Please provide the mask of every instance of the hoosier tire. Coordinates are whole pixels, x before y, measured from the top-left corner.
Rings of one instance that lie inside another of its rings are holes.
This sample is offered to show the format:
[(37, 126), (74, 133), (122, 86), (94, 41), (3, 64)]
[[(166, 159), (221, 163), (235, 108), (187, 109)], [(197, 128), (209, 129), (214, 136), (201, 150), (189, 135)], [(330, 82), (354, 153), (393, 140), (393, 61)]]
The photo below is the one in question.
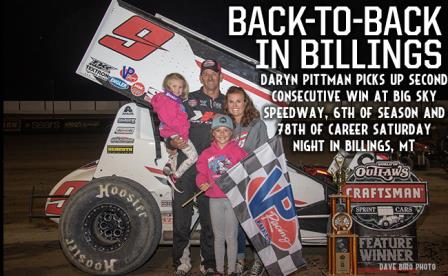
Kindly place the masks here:
[(112, 176), (93, 180), (73, 195), (64, 206), (63, 213), (60, 219), (59, 232), (61, 246), (65, 256), (74, 266), (87, 273), (101, 275), (122, 275), (133, 271), (140, 267), (151, 257), (160, 241), (162, 228), (160, 211), (154, 198), (146, 189), (136, 182), (126, 178)]

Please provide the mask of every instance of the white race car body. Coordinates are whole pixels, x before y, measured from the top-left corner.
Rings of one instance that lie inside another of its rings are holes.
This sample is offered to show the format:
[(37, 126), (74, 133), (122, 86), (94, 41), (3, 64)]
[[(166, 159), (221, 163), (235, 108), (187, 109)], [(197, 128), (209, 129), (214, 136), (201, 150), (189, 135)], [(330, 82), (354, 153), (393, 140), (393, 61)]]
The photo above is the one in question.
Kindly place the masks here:
[[(167, 182), (166, 176), (162, 174), (162, 169), (167, 160), (167, 155), (164, 143), (155, 139), (152, 119), (154, 115), (149, 108), (136, 106), (135, 102), (124, 106), (119, 110), (108, 137), (100, 159), (74, 171), (62, 179), (51, 191), (49, 195), (71, 195), (88, 183), (91, 179), (115, 175), (131, 179), (139, 183), (152, 194), (160, 209), (163, 224), (161, 243), (172, 243), (172, 233), (171, 189)], [(294, 194), (296, 208), (299, 209), (320, 202), (325, 202), (325, 185), (302, 171), (290, 167), (289, 172)], [(325, 232), (302, 229), (302, 238), (305, 244), (325, 244)], [(51, 198), (47, 200), (46, 209), (46, 215), (62, 215), (64, 198)], [(315, 213), (317, 214), (305, 215), (304, 220), (319, 218), (325, 224), (329, 213)], [(121, 123), (122, 118), (127, 119), (134, 124)], [(129, 133), (118, 134), (124, 127)], [(117, 151), (127, 151), (133, 153), (117, 153)], [(59, 218), (52, 218), (55, 222), (59, 222)], [(195, 221), (197, 217), (196, 211), (193, 220)]]

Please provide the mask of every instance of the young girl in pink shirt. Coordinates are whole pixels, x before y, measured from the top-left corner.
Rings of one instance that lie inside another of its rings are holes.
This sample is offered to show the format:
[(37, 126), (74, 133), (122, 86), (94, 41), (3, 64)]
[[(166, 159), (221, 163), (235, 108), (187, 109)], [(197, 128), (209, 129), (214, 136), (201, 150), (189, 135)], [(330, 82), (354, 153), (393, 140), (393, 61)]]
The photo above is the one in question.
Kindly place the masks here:
[(245, 157), (247, 154), (235, 141), (231, 141), (233, 129), (232, 119), (226, 115), (217, 115), (212, 122), (212, 131), (213, 141), (210, 147), (204, 150), (199, 157), (197, 164), (197, 171), (196, 184), (201, 190), (205, 191), (205, 195), (210, 198), (210, 213), (214, 237), (214, 248), (217, 272), (222, 276), (224, 272), (224, 261), (227, 243), (227, 253), (228, 275), (236, 275), (236, 266), (238, 243), (238, 221), (229, 200), (214, 181), (230, 168)]
[(183, 101), (188, 97), (188, 85), (185, 79), (181, 74), (175, 73), (171, 73), (166, 76), (163, 82), (164, 91), (155, 95), (151, 100), (151, 104), (154, 110), (157, 114), (160, 121), (160, 135), (165, 138), (172, 138), (179, 137), (187, 142), (188, 146), (181, 151), (186, 155), (187, 159), (180, 164), (176, 171), (177, 150), (168, 150), (169, 156), (169, 161), (163, 170), (166, 175), (168, 175), (172, 186), (177, 192), (181, 192), (175, 186), (176, 180), (197, 161), (198, 156), (195, 148), (189, 137), (189, 132), (190, 124), (188, 120), (188, 116), (183, 105)]

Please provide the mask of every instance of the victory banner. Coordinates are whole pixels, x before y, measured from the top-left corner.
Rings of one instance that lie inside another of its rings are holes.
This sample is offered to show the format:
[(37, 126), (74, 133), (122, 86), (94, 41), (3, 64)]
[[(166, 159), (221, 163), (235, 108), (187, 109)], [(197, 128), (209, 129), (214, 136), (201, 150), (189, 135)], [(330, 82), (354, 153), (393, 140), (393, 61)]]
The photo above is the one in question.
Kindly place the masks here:
[(299, 226), (295, 210), (293, 194), (287, 169), (287, 164), (280, 137), (276, 136), (257, 149), (241, 162), (234, 166), (225, 174), (215, 181), (228, 197), (239, 221), (270, 275), (289, 274), (306, 264), (302, 256), (302, 247), (299, 237)]

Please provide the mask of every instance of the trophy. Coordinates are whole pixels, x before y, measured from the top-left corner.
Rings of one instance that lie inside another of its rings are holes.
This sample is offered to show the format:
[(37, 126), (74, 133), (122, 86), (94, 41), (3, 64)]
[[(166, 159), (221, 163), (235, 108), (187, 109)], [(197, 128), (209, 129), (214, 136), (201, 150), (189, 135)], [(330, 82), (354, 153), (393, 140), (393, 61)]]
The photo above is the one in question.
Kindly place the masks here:
[(332, 167), (332, 170), (329, 170), (333, 177), (333, 181), (338, 188), (338, 193), (329, 196), (330, 200), (331, 214), (330, 212), (331, 226), (328, 236), (328, 242), (327, 246), (328, 254), (328, 271), (327, 275), (357, 275), (357, 235), (353, 233), (353, 222), (351, 214), (350, 197), (342, 193), (342, 188), (346, 183), (346, 176), (348, 170), (344, 164), (345, 158), (342, 154), (338, 153), (334, 159), (335, 163)]

